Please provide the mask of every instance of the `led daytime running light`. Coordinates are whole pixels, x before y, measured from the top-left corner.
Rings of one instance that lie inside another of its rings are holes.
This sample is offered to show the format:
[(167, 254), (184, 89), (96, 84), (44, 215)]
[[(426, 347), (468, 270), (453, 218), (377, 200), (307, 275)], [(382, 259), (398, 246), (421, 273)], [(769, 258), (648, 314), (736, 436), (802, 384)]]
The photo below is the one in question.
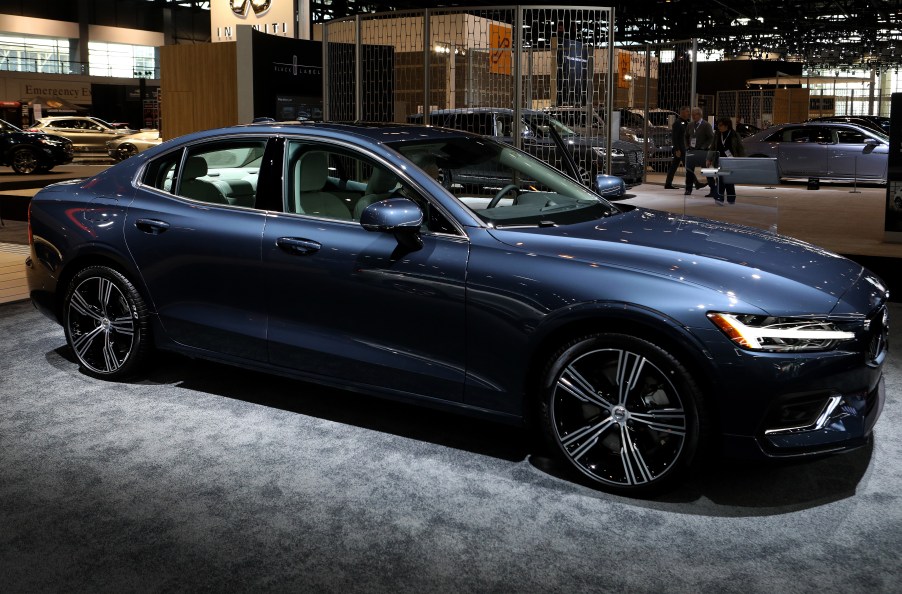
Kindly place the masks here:
[(743, 347), (756, 350), (766, 350), (773, 347), (762, 343), (762, 339), (774, 339), (798, 341), (838, 341), (855, 339), (855, 333), (839, 330), (828, 330), (821, 328), (809, 329), (813, 326), (823, 325), (824, 322), (797, 320), (792, 327), (785, 324), (777, 326), (750, 326), (745, 324), (732, 314), (722, 313), (709, 313), (707, 317), (732, 340)]

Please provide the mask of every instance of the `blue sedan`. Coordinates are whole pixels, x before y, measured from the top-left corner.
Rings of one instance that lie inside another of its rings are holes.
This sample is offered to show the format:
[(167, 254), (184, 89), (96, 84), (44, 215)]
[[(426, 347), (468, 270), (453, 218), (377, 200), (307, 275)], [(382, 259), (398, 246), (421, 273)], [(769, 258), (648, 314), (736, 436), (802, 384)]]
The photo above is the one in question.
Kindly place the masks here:
[[(31, 202), (28, 280), (33, 303), (63, 326), (67, 341), (84, 374), (117, 381), (137, 375), (157, 348), (350, 389), (539, 427), (563, 468), (601, 488), (627, 495), (662, 489), (711, 452), (772, 458), (847, 450), (867, 443), (885, 401), (882, 368), (887, 352), (887, 292), (880, 280), (860, 265), (803, 242), (753, 229), (613, 204), (548, 165), (508, 145), (465, 132), (420, 126), (269, 123), (200, 132), (150, 149), (90, 179), (51, 185)], [(506, 173), (503, 188), (444, 182), (475, 166)]]

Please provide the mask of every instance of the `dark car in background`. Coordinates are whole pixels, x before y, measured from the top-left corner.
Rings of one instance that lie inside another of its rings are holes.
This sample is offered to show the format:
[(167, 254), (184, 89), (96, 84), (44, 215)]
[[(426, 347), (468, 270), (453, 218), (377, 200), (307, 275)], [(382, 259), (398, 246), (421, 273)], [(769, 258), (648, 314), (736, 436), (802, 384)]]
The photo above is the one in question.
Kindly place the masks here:
[(793, 124), (779, 124), (742, 140), (747, 156), (777, 158), (780, 176), (784, 178), (813, 178), (836, 181), (858, 181), (886, 183), (888, 161), (889, 137), (878, 131), (846, 123), (820, 122), (808, 122)]
[(71, 142), (64, 138), (40, 132), (26, 132), (3, 120), (0, 120), (0, 165), (11, 166), (14, 171), (21, 174), (50, 171), (55, 166), (71, 162), (73, 158), (73, 147)]
[[(463, 108), (430, 112), (430, 124), (489, 136), (508, 144), (513, 144), (514, 134), (520, 134), (522, 150), (562, 170), (567, 171), (567, 160), (571, 158), (576, 162), (579, 177), (586, 183), (605, 173), (606, 153), (605, 143), (601, 139), (584, 137), (542, 111), (532, 110), (522, 110), (519, 126), (513, 126), (514, 110), (507, 108)], [(644, 171), (644, 156), (641, 146), (626, 141), (613, 141), (612, 146), (611, 173), (623, 180), (627, 187), (642, 183)], [(551, 131), (552, 129), (563, 142), (566, 154), (562, 152)], [(411, 123), (422, 123), (422, 116), (418, 114), (408, 118)], [(606, 185), (613, 187), (613, 180)]]
[(679, 114), (672, 110), (657, 108), (646, 109), (638, 108), (622, 108), (618, 110), (620, 117), (620, 123), (622, 134), (628, 133), (633, 135), (638, 143), (647, 141), (656, 148), (651, 158), (656, 167), (669, 165), (672, 158), (673, 141), (672, 136), (672, 123), (679, 118)]
[[(713, 451), (766, 458), (800, 458), (866, 446), (886, 398), (882, 370), (887, 355), (887, 291), (879, 279), (859, 264), (801, 241), (752, 228), (611, 203), (541, 160), (487, 136), (428, 126), (293, 123), (251, 125), (200, 132), (153, 147), (86, 180), (49, 185), (32, 199), (30, 213), (30, 255), (25, 264), (31, 298), (37, 307), (62, 325), (72, 356), (85, 374), (117, 382), (135, 376), (157, 348), (518, 424), (536, 422), (562, 469), (613, 492), (636, 494), (663, 487)], [(477, 165), (507, 172), (507, 183), (498, 191), (442, 184), (440, 171), (455, 176)]]
[(886, 135), (890, 134), (890, 118), (883, 116), (860, 115), (858, 116), (823, 116), (809, 119), (808, 122), (822, 122), (845, 123), (851, 124), (876, 131)]
[[(584, 137), (592, 139), (600, 144), (605, 142), (607, 126), (597, 110), (580, 107), (550, 107), (543, 110), (552, 117), (558, 120), (577, 133)], [(665, 147), (658, 147), (651, 135), (646, 137), (629, 127), (621, 126), (619, 130), (620, 140), (631, 142), (645, 147), (646, 155), (646, 162), (653, 165), (664, 162), (669, 163), (671, 159), (671, 148), (669, 144)], [(669, 132), (667, 137), (658, 136), (659, 141), (669, 142)]]

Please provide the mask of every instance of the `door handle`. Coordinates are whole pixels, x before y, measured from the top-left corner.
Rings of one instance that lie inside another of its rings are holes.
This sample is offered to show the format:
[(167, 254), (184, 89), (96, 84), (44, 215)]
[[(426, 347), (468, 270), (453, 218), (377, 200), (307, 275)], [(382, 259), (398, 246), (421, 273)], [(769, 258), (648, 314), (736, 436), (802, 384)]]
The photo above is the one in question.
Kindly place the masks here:
[(276, 245), (285, 251), (295, 254), (306, 255), (314, 253), (320, 250), (322, 245), (315, 241), (301, 238), (281, 237), (276, 240)]
[(150, 219), (138, 219), (135, 224), (138, 229), (146, 233), (154, 235), (159, 235), (170, 227), (169, 223), (160, 220)]

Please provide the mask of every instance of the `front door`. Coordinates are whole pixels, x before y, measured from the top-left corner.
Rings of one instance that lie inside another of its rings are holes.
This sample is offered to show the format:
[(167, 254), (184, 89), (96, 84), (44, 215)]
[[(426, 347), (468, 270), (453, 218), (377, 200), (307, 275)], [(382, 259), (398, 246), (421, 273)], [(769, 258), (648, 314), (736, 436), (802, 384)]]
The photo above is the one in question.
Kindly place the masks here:
[(396, 175), (399, 181), (397, 193), (423, 202), (397, 173), (350, 149), (311, 142), (289, 142), (285, 152), (285, 213), (268, 215), (263, 238), (264, 289), (268, 305), (270, 361), (278, 366), (347, 382), (446, 400), (462, 401), (465, 372), (464, 314), (465, 276), (470, 243), (465, 236), (435, 231), (429, 223), (423, 226), (421, 249), (403, 248), (392, 234), (366, 231), (358, 222), (360, 207), (371, 199), (365, 193), (376, 166), (383, 176)]

